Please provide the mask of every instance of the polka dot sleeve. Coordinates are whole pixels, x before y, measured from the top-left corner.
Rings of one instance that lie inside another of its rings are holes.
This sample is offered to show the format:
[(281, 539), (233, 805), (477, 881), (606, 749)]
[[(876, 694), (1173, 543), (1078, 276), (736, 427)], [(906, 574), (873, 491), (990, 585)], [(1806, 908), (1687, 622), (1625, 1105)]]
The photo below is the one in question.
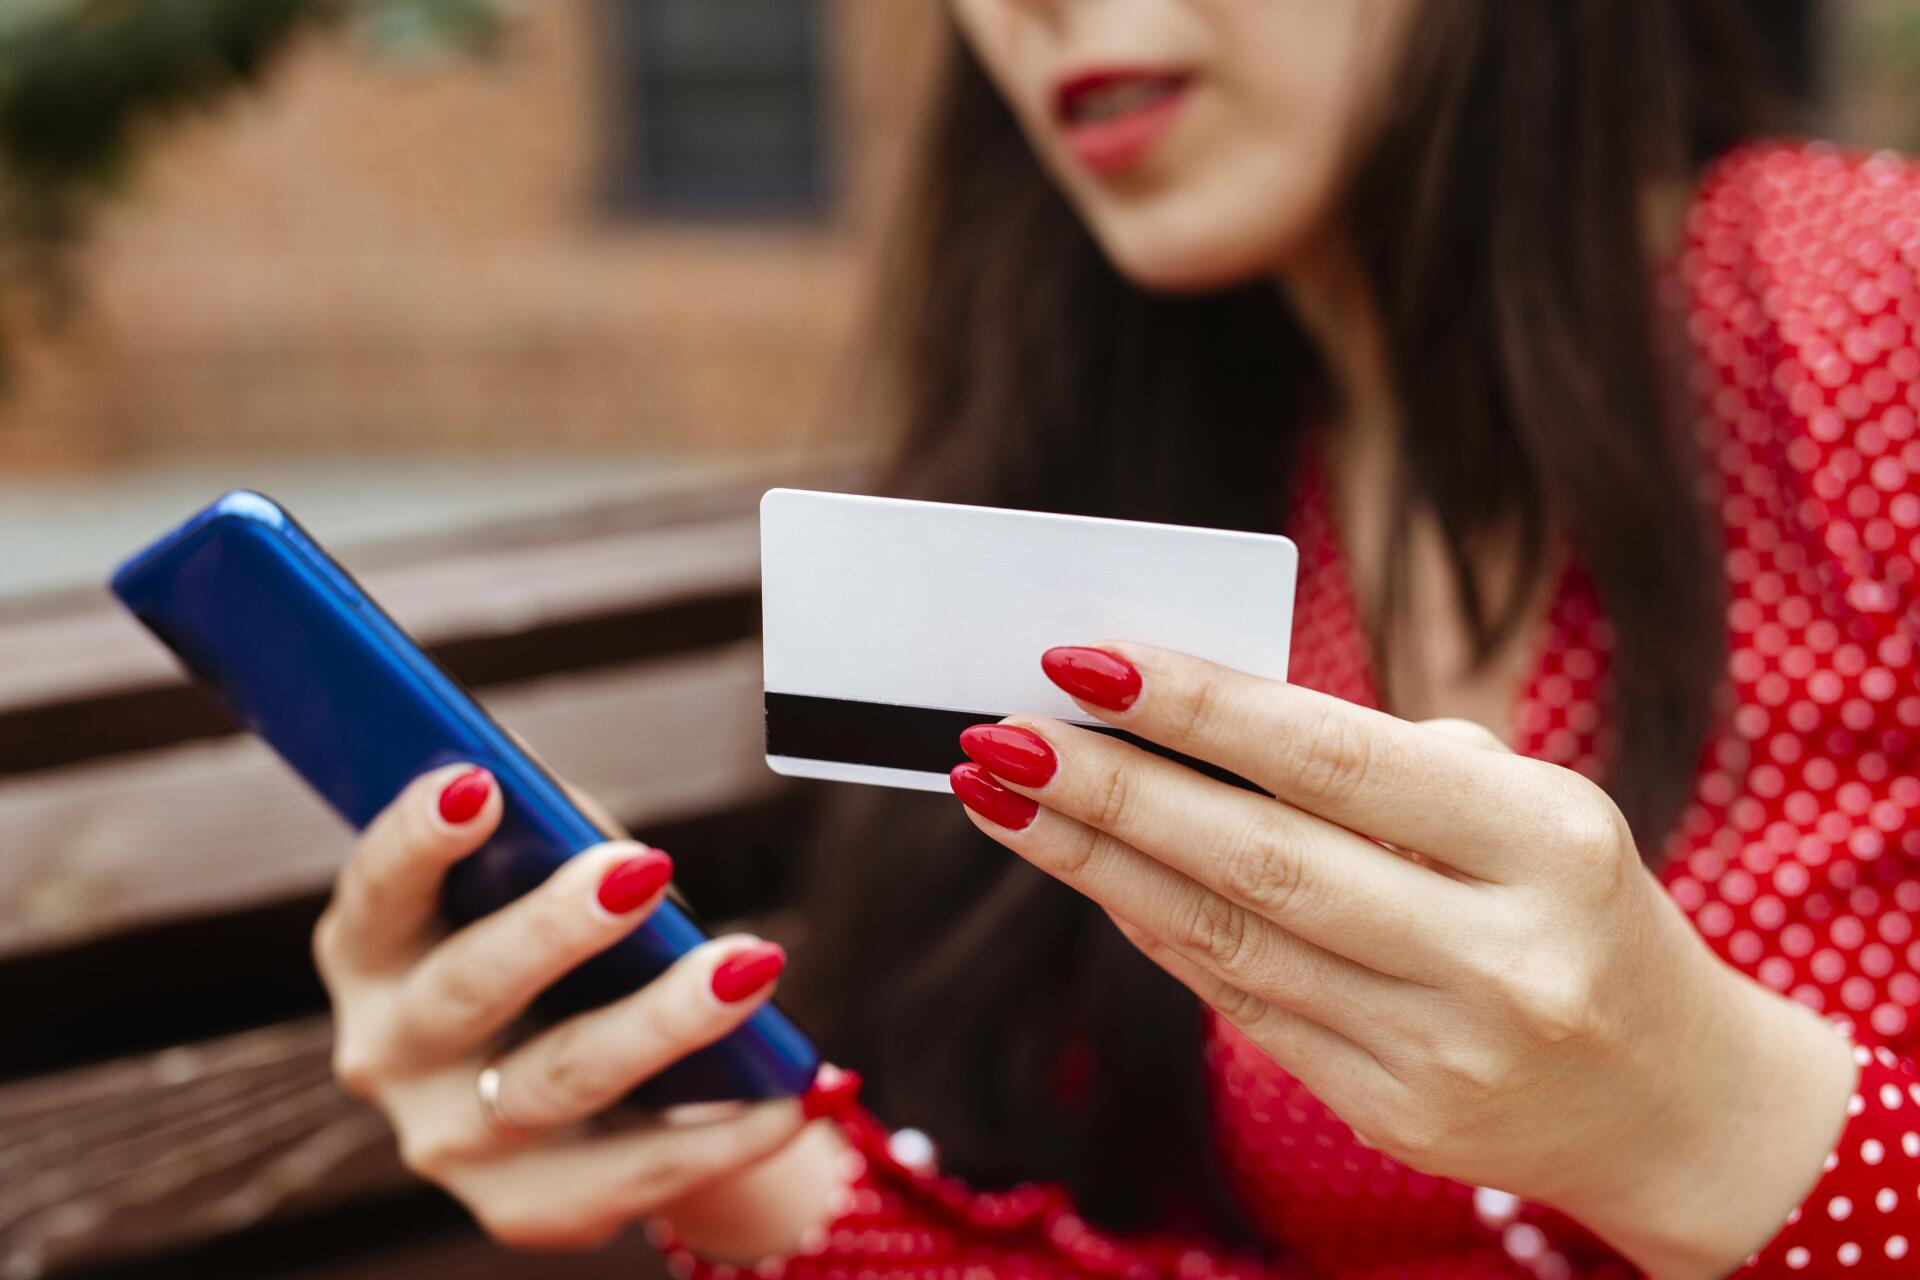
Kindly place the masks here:
[(660, 1222), (648, 1228), (651, 1241), (661, 1251), (675, 1280), (853, 1280), (1095, 1280), (1305, 1280), (1305, 1272), (1233, 1257), (1202, 1240), (1171, 1235), (1118, 1238), (1095, 1229), (1077, 1216), (1066, 1193), (1056, 1186), (1029, 1184), (1002, 1191), (980, 1191), (936, 1170), (931, 1143), (916, 1130), (889, 1131), (862, 1108), (849, 1105), (837, 1121), (848, 1142), (833, 1220), (808, 1232), (792, 1255), (771, 1257), (745, 1268), (704, 1260)]
[(1920, 1262), (1920, 1136), (1920, 1077), (1913, 1064), (1882, 1048), (1855, 1050), (1861, 1068), (1857, 1091), (1850, 1097), (1846, 1127), (1810, 1197), (1791, 1215), (1782, 1232), (1736, 1275), (1742, 1280), (1769, 1280), (1773, 1277), (1836, 1274), (1842, 1270), (1863, 1280), (1912, 1276)]
[[(1891, 697), (1920, 637), (1920, 322), (1920, 163), (1891, 153), (1868, 154), (1814, 145), (1758, 148), (1727, 157), (1690, 215), (1690, 245), (1681, 274), (1692, 295), (1692, 323), (1705, 370), (1717, 375), (1710, 418), (1732, 432), (1718, 446), (1741, 490), (1770, 486), (1778, 493), (1779, 534), (1810, 547), (1808, 587), (1822, 598), (1833, 621), (1878, 662), (1859, 672), (1823, 672), (1828, 683), (1854, 676), (1864, 697)], [(1757, 426), (1761, 421), (1793, 423), (1785, 437)], [(1750, 547), (1759, 565), (1771, 545)]]

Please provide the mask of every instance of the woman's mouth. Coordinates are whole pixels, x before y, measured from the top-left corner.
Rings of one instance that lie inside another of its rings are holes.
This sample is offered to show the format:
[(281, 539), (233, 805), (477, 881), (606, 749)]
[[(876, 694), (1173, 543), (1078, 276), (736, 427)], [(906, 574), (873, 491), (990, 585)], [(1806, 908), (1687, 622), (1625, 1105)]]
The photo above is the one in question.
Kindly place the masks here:
[(1081, 164), (1101, 175), (1117, 174), (1136, 164), (1171, 127), (1185, 101), (1193, 77), (1189, 74), (1131, 69), (1108, 69), (1085, 72), (1062, 79), (1055, 91), (1055, 110), (1069, 150)]

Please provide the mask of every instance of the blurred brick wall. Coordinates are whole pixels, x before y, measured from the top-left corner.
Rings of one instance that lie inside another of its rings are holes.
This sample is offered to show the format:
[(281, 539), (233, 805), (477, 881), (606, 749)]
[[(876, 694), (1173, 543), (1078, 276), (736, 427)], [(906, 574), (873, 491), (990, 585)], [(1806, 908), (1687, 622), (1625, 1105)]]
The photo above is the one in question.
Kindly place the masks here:
[(86, 464), (172, 451), (366, 445), (482, 449), (650, 447), (719, 453), (847, 440), (854, 427), (831, 412), (929, 65), (936, 8), (887, 0), (840, 0), (830, 7), (840, 203), (826, 221), (688, 223), (616, 215), (600, 201), (607, 78), (590, 0), (541, 0), (527, 6), (498, 58), (412, 69), (378, 63), (343, 38), (310, 40), (257, 92), (155, 138), (130, 190), (101, 220), (84, 259), (85, 306), (73, 321), (20, 353), (15, 386), (0, 406), (0, 466)]

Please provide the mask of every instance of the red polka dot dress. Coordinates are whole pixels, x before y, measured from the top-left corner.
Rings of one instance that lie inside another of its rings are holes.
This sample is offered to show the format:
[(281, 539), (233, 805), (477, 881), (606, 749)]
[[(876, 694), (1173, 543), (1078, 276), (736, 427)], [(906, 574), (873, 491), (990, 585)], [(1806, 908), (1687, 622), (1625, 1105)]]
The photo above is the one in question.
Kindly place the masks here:
[[(1920, 790), (1920, 167), (1898, 158), (1776, 144), (1734, 152), (1712, 168), (1688, 214), (1683, 249), (1666, 280), (1689, 320), (1705, 495), (1721, 514), (1728, 599), (1725, 711), (1698, 764), (1691, 800), (1665, 841), (1662, 880), (1717, 953), (1753, 979), (1825, 1013), (1853, 1040), (1859, 1075), (1840, 1138), (1806, 1200), (1738, 1274), (1746, 1280), (1794, 1275), (1911, 1276), (1920, 1268)], [(1214, 1020), (1205, 1041), (1218, 1148), (1244, 1206), (1284, 1260), (1266, 1273), (1346, 1279), (1630, 1276), (1638, 1273), (1571, 1220), (1503, 1193), (1420, 1174), (1366, 1148), (1311, 1094), (1234, 1030)], [(1063, 1192), (1045, 1186), (982, 1194), (938, 1173), (919, 1134), (892, 1134), (863, 1112), (842, 1123), (853, 1142), (839, 1217), (792, 1258), (767, 1260), (761, 1274), (808, 1277), (1201, 1276), (1259, 1273), (1199, 1240), (1108, 1238), (1080, 1222)], [(1611, 632), (1576, 555), (1565, 554), (1508, 732), (1515, 750), (1601, 777)], [(1288, 530), (1302, 548), (1291, 680), (1374, 706), (1369, 659), (1329, 507), (1331, 488), (1310, 450), (1288, 508)], [(676, 1271), (724, 1274), (663, 1239)]]

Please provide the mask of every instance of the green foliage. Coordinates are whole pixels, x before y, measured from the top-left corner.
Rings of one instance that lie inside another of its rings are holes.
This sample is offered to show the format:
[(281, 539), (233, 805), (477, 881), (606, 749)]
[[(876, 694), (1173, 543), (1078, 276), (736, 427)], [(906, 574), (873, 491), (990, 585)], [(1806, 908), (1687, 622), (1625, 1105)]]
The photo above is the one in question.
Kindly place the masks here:
[(1887, 3), (1860, 6), (1857, 18), (1842, 25), (1841, 75), (1848, 78), (1849, 88), (1879, 96), (1900, 105), (1891, 118), (1880, 122), (1889, 135), (1870, 140), (1877, 145), (1890, 145), (1909, 150), (1920, 150), (1920, 119), (1913, 110), (1915, 85), (1920, 85), (1920, 0), (1893, 0)]
[(354, 24), (368, 44), (386, 57), (416, 62), (436, 60), (450, 53), (484, 52), (493, 48), (501, 32), (505, 0), (357, 0)]
[(236, 86), (254, 79), (302, 25), (318, 16), (316, 0), (117, 0), (78, 6), (0, 35), (0, 158), (10, 182), (42, 196), (110, 175), (123, 164), (137, 124), (210, 102)]
[(20, 299), (31, 296), (55, 305), (71, 299), (64, 253), (83, 235), (89, 209), (128, 174), (139, 146), (155, 126), (184, 113), (209, 108), (265, 77), (277, 57), (313, 28), (347, 23), (377, 50), (413, 61), (448, 50), (486, 49), (496, 36), (506, 0), (0, 0), (0, 318), (16, 311)]

